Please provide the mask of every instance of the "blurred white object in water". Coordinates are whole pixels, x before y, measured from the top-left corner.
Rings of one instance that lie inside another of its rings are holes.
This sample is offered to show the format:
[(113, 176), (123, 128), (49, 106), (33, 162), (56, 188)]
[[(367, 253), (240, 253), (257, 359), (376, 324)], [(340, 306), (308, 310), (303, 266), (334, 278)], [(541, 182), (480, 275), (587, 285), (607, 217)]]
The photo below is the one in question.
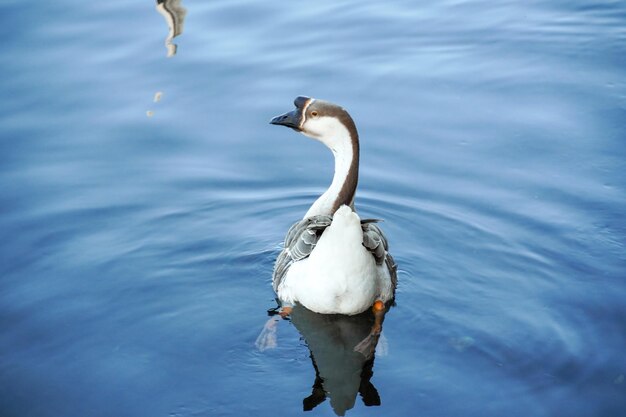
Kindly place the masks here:
[(183, 32), (184, 21), (187, 11), (181, 4), (181, 0), (157, 0), (157, 4), (156, 9), (165, 19), (168, 25), (169, 31), (168, 35), (165, 40), (165, 45), (167, 49), (167, 57), (171, 57), (175, 55), (177, 50), (177, 45), (172, 42), (173, 38), (179, 35)]

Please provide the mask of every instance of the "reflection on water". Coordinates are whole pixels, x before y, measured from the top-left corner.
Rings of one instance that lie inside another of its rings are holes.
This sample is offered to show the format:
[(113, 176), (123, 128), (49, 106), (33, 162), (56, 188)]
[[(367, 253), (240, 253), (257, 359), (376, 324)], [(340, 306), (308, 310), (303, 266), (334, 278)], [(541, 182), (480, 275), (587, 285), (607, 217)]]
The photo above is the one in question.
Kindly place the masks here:
[[(291, 316), (292, 322), (304, 338), (311, 353), (311, 358), (316, 375), (311, 395), (303, 400), (303, 407), (305, 411), (312, 409), (329, 397), (331, 407), (337, 415), (342, 416), (355, 405), (356, 397), (359, 393), (365, 406), (376, 406), (382, 404), (378, 392), (371, 381), (373, 375), (374, 353), (380, 336), (372, 338), (370, 334), (375, 318), (370, 311), (356, 316), (324, 315), (315, 313), (299, 305), (293, 311)], [(356, 348), (364, 341), (368, 341), (367, 353)]]
[[(169, 58), (174, 56), (177, 51), (177, 45), (173, 43), (173, 39), (183, 32), (184, 22), (187, 12), (187, 11), (181, 4), (182, 0), (157, 0), (156, 10), (164, 17), (168, 25), (168, 35), (165, 40), (165, 46), (167, 50), (167, 57)], [(156, 103), (160, 102), (163, 94), (160, 90), (154, 94), (153, 102)], [(154, 116), (154, 111), (150, 109), (146, 111), (146, 115), (150, 118)]]
[[(333, 410), (337, 415), (342, 416), (355, 405), (357, 394), (360, 396), (364, 406), (377, 406), (381, 404), (381, 397), (372, 382), (375, 352), (381, 337), (380, 331), (373, 332), (373, 328), (380, 329), (383, 315), (377, 319), (372, 312), (368, 311), (355, 316), (333, 315), (318, 314), (298, 305), (292, 310), (291, 321), (303, 337), (310, 351), (310, 357), (316, 373), (311, 395), (303, 399), (303, 411), (310, 411), (328, 399)], [(270, 343), (262, 347), (257, 340), (258, 348), (276, 348), (275, 336), (270, 338)], [(274, 330), (278, 322), (272, 318), (268, 323)]]
[(157, 4), (156, 9), (165, 19), (168, 25), (169, 32), (165, 40), (165, 45), (167, 49), (167, 57), (171, 57), (175, 55), (177, 51), (177, 45), (173, 43), (173, 39), (183, 33), (184, 21), (187, 11), (181, 4), (181, 0), (157, 0)]

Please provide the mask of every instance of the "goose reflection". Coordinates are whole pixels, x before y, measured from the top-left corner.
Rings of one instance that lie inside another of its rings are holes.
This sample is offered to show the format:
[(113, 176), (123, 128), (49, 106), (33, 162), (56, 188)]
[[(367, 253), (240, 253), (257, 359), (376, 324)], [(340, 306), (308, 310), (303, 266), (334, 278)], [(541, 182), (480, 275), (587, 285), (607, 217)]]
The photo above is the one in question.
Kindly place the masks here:
[(179, 35), (183, 32), (184, 21), (187, 11), (181, 4), (181, 0), (157, 0), (156, 10), (165, 18), (168, 25), (169, 31), (168, 35), (165, 40), (165, 44), (167, 51), (167, 56), (171, 57), (175, 55), (177, 50), (177, 45), (172, 42), (173, 38)]
[[(337, 315), (326, 315), (313, 312), (298, 304), (290, 314), (290, 320), (302, 335), (310, 351), (310, 356), (316, 373), (311, 395), (303, 399), (303, 411), (309, 411), (328, 399), (335, 415), (342, 416), (355, 405), (358, 394), (365, 406), (377, 406), (382, 403), (377, 390), (371, 381), (376, 350), (384, 350), (387, 341), (381, 339), (380, 331), (385, 314), (373, 314), (370, 310), (355, 316)], [(257, 341), (257, 348), (262, 349), (276, 347), (276, 327), (281, 319), (274, 315)]]

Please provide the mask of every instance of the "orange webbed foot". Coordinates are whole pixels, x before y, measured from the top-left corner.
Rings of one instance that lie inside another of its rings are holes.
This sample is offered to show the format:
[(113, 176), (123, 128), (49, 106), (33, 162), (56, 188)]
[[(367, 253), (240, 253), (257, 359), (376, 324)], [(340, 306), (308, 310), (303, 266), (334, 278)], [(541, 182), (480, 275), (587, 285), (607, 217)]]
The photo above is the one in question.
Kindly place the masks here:
[(285, 306), (287, 307), (283, 307), (279, 313), (280, 317), (284, 319), (288, 317), (292, 312), (293, 308), (291, 307)]
[(384, 303), (380, 300), (378, 300), (374, 302), (372, 309), (374, 313), (376, 313), (384, 310), (385, 308)]

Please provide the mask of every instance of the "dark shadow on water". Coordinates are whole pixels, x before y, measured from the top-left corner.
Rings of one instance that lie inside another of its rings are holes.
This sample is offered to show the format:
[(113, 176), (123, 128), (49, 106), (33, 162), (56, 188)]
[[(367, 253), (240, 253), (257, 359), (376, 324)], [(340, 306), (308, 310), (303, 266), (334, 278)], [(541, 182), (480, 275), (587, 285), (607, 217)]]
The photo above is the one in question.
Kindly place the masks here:
[(375, 351), (381, 336), (371, 334), (375, 321), (374, 315), (369, 311), (356, 316), (328, 315), (318, 314), (298, 305), (291, 314), (291, 321), (301, 334), (310, 350), (312, 363), (315, 370), (315, 378), (311, 395), (303, 399), (303, 411), (309, 411), (328, 399), (333, 410), (337, 415), (342, 416), (355, 405), (357, 394), (360, 396), (364, 406), (377, 406), (382, 403), (379, 394), (372, 382)]

